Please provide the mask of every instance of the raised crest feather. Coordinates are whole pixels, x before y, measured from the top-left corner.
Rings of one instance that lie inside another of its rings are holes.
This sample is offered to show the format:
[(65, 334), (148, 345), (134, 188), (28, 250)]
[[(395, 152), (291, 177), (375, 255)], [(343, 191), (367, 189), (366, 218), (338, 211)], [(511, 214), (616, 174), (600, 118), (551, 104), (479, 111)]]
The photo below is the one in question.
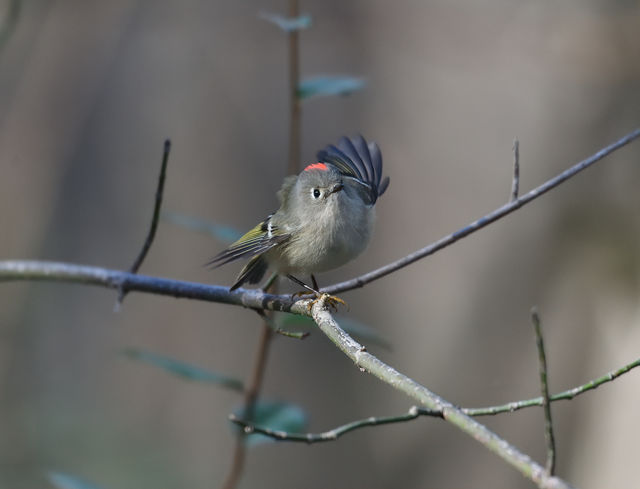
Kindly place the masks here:
[(377, 198), (385, 192), (389, 183), (389, 177), (382, 178), (382, 156), (379, 148), (375, 142), (368, 142), (360, 135), (353, 138), (342, 137), (337, 146), (329, 145), (317, 153), (317, 160), (335, 166), (343, 175), (357, 179), (368, 188), (371, 205), (375, 204)]

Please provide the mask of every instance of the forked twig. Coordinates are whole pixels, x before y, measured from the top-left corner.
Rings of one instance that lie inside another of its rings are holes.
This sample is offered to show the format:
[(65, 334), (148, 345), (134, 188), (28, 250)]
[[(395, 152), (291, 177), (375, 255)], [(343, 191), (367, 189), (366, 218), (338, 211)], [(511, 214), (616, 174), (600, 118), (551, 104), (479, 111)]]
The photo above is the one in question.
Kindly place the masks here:
[[(267, 427), (251, 424), (247, 420), (241, 419), (234, 415), (228, 416), (231, 421), (254, 432), (263, 434), (279, 440), (299, 442), (314, 443), (334, 440), (347, 433), (365, 427), (411, 421), (419, 416), (442, 417), (442, 411), (423, 408), (414, 406), (407, 413), (395, 416), (377, 417), (370, 417), (350, 422), (327, 431), (320, 433), (295, 433), (272, 430)], [(635, 368), (640, 367), (640, 358), (631, 363), (577, 387), (549, 396), (549, 402), (556, 402), (562, 400), (570, 400), (579, 395), (595, 389), (599, 386), (612, 381)], [(497, 406), (478, 408), (459, 407), (461, 412), (471, 417), (490, 416), (506, 413), (510, 413), (526, 408), (543, 405), (544, 401), (543, 397), (511, 402)]]
[[(155, 197), (155, 201), (153, 213), (149, 230), (142, 247), (138, 255), (129, 270), (129, 273), (136, 274), (144, 260), (154, 240), (158, 224), (162, 202), (164, 186), (166, 177), (166, 171), (171, 145), (170, 139), (166, 139), (164, 143), (163, 154), (156, 192)], [(115, 307), (118, 310), (127, 292), (124, 287), (120, 287)]]

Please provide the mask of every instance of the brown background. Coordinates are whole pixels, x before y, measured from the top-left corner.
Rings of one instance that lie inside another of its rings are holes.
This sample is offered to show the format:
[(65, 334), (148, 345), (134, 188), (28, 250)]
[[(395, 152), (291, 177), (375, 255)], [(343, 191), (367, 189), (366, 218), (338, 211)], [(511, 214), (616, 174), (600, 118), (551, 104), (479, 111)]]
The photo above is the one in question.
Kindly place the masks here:
[[(139, 0), (25, 1), (14, 34), (0, 50), (0, 259), (31, 257), (125, 269), (136, 255), (148, 225), (163, 139), (170, 136), (174, 144), (166, 190), (165, 209), (245, 229), (276, 206), (275, 193), (285, 172), (287, 143), (286, 46), (283, 34), (257, 14), (284, 10), (285, 2)], [(343, 73), (366, 77), (367, 88), (351, 96), (307, 100), (303, 117), (303, 160), (311, 161), (316, 149), (344, 134), (362, 133), (380, 144), (392, 185), (379, 203), (377, 233), (367, 253), (348, 266), (319, 278), (326, 284), (365, 272), (421, 247), (506, 202), (511, 187), (512, 139), (520, 137), (523, 191), (538, 184), (640, 124), (640, 7), (636, 1), (542, 2), (443, 0), (424, 2), (343, 1), (302, 2), (302, 10), (313, 15), (314, 26), (301, 35), (302, 74)], [(432, 257), (345, 296), (352, 308), (346, 315), (370, 325), (393, 342), (393, 351), (371, 348), (375, 354), (456, 404), (479, 407), (538, 395), (536, 352), (528, 316), (531, 305), (538, 304), (545, 326), (552, 391), (567, 389), (638, 358), (640, 338), (639, 277), (640, 145), (636, 142), (518, 213)], [(46, 283), (13, 283), (0, 285), (0, 486), (18, 489), (47, 486), (47, 470), (75, 473), (108, 488), (219, 487), (230, 461), (233, 437), (225, 417), (239, 402), (238, 394), (177, 379), (150, 367), (129, 362), (117, 353), (125, 346), (142, 347), (246, 379), (259, 333), (256, 315), (237, 308), (131, 293), (120, 313), (113, 313), (115, 294), (104, 289)], [(308, 488), (531, 487), (519, 474), (470, 439), (440, 421), (423, 419), (407, 424), (363, 430), (330, 444), (307, 446), (285, 444), (261, 446), (251, 451), (241, 487)], [(309, 411), (311, 431), (321, 431), (357, 418), (406, 412), (412, 401), (360, 372), (319, 333), (302, 342), (277, 337), (271, 352), (263, 391), (267, 398), (295, 401)], [(640, 429), (640, 376), (636, 372), (570, 403), (554, 404), (559, 474), (581, 487), (630, 487), (637, 483), (637, 440)], [(224, 245), (212, 238), (163, 222), (142, 273), (209, 283), (230, 284), (240, 265), (209, 271), (200, 266)], [(485, 420), (489, 426), (540, 461), (544, 459), (542, 412), (535, 409)]]

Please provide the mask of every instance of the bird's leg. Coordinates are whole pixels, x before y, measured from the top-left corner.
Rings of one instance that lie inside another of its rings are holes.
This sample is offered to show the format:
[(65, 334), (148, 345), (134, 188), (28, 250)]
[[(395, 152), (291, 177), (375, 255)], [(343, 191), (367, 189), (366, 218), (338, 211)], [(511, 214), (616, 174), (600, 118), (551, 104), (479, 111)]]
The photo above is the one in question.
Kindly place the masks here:
[(311, 287), (289, 273), (287, 276), (290, 280), (306, 289), (306, 291), (303, 291), (292, 294), (292, 298), (298, 296), (305, 295), (308, 291), (316, 295), (316, 299), (310, 302), (308, 307), (309, 311), (313, 306), (321, 297), (326, 296), (327, 303), (337, 311), (337, 304), (341, 304), (347, 306), (348, 308), (348, 304), (343, 300), (337, 297), (322, 293), (318, 291), (318, 285), (316, 280), (313, 274), (311, 276), (314, 287)]
[(292, 297), (305, 295), (311, 292), (317, 295), (322, 295), (317, 290), (311, 287), (291, 274), (287, 274), (287, 278), (306, 289), (306, 290), (294, 293)]
[(320, 289), (319, 288), (317, 281), (313, 273), (312, 275), (311, 273), (310, 277), (312, 281), (313, 287), (316, 290)]

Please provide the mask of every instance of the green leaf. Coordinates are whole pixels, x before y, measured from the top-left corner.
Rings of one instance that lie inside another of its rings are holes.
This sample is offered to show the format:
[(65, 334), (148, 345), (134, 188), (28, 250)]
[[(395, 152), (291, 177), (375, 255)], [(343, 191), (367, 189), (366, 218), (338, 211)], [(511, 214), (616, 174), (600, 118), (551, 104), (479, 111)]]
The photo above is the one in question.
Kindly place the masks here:
[(283, 336), (301, 340), (305, 338), (309, 335), (309, 332), (290, 331), (282, 328), (281, 324), (269, 316), (265, 314), (260, 314), (262, 318), (272, 331)]
[(364, 79), (347, 76), (339, 76), (322, 75), (308, 78), (300, 82), (297, 93), (299, 98), (303, 99), (318, 96), (348, 95), (363, 88), (366, 84)]
[(152, 365), (160, 368), (170, 373), (188, 380), (211, 383), (241, 392), (243, 391), (243, 384), (240, 380), (221, 374), (203, 369), (190, 364), (151, 352), (132, 348), (127, 348), (122, 353), (131, 359)]
[(223, 242), (228, 243), (236, 241), (243, 233), (231, 227), (214, 223), (203, 219), (169, 211), (161, 211), (161, 219), (189, 230), (204, 233), (210, 235)]
[[(360, 341), (366, 343), (374, 344), (388, 350), (392, 349), (390, 342), (371, 327), (365, 324), (352, 319), (341, 316), (338, 320), (342, 328), (349, 334), (353, 336)], [(279, 316), (278, 324), (284, 329), (291, 329), (291, 327), (298, 327), (305, 331), (310, 331), (317, 327), (314, 322), (310, 317), (287, 313)]]
[(264, 12), (260, 14), (261, 18), (276, 25), (282, 30), (286, 32), (291, 32), (309, 28), (312, 24), (312, 19), (310, 15), (303, 15), (294, 18), (286, 17), (276, 14)]
[[(266, 427), (273, 430), (297, 433), (305, 432), (308, 421), (306, 413), (300, 406), (291, 403), (268, 401), (258, 401), (254, 407), (253, 416), (249, 419), (244, 418), (244, 407), (234, 411), (234, 414), (239, 418), (261, 427)], [(276, 441), (272, 438), (258, 433), (253, 433), (246, 436), (246, 443), (251, 446)], [(233, 425), (238, 429), (242, 428)]]
[(52, 485), (59, 489), (101, 489), (101, 487), (92, 483), (74, 476), (58, 472), (48, 472), (48, 478)]
[(277, 324), (281, 327), (287, 326), (300, 327), (303, 331), (307, 331), (312, 329), (316, 327), (315, 323), (312, 318), (295, 314), (289, 313), (279, 314)]

